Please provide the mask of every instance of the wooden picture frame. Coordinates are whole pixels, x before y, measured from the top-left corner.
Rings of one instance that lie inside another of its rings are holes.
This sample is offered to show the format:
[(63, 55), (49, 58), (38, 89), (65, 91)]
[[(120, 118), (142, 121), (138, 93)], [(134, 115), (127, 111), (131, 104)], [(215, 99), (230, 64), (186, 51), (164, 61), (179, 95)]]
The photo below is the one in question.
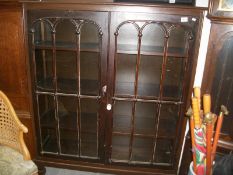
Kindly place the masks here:
[(219, 9), (217, 10), (226, 11), (233, 11), (233, 1), (231, 0), (220, 0), (219, 3)]
[(233, 1), (231, 0), (210, 0), (209, 5), (209, 12), (208, 14), (210, 18), (224, 18), (226, 19), (233, 20)]

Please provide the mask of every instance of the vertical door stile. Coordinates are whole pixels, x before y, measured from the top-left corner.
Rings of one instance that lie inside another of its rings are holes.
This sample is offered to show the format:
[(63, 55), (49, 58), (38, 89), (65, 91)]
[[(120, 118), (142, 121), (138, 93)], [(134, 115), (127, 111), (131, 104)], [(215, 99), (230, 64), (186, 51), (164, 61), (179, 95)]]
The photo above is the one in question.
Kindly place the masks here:
[[(32, 67), (33, 65), (33, 71), (34, 69), (33, 73), (35, 86), (36, 88), (37, 84), (37, 78), (36, 74), (37, 70), (36, 63), (35, 48), (35, 30), (34, 27), (31, 31), (32, 43), (31, 42), (32, 46), (32, 51), (33, 49), (32, 53), (33, 63)], [(34, 88), (35, 90), (37, 89), (35, 88)]]
[[(43, 73), (45, 79), (47, 75), (46, 64), (45, 65), (46, 61), (45, 51), (43, 50), (42, 54), (43, 62), (43, 70), (44, 72)], [(45, 32), (44, 28), (45, 28), (44, 22), (42, 22), (41, 24), (40, 31), (41, 29), (41, 34), (42, 44), (45, 40)]]
[[(114, 36), (115, 39), (114, 40), (115, 47), (114, 54), (114, 61), (113, 66), (114, 64), (113, 79), (113, 85), (112, 88), (113, 86), (112, 94), (113, 92), (112, 97), (114, 97), (115, 97), (115, 90), (116, 80), (117, 64), (118, 55), (117, 53), (118, 47), (117, 43), (118, 45), (117, 38), (118, 40), (119, 30), (118, 28), (114, 34), (115, 38)], [(113, 133), (112, 135), (113, 131), (112, 127), (113, 125), (113, 110), (111, 110), (111, 116), (109, 124), (111, 125), (109, 133), (110, 131), (111, 135), (111, 139), (109, 139), (109, 143), (110, 141), (109, 146), (110, 144), (109, 153), (109, 159), (111, 159), (112, 153), (112, 139)], [(113, 98), (112, 99), (113, 106), (115, 103), (115, 99)]]
[[(97, 102), (98, 102), (100, 106), (102, 105), (102, 102), (105, 94), (102, 93), (102, 87), (106, 84), (103, 84), (103, 79), (101, 78), (103, 74), (102, 73), (101, 61), (103, 57), (102, 48), (103, 34), (102, 30), (99, 30), (99, 43), (98, 41), (99, 46), (98, 49), (99, 47), (98, 54), (98, 81), (99, 93), (97, 98)], [(97, 157), (100, 157), (101, 154), (100, 145), (98, 144), (103, 143), (98, 141), (103, 138), (99, 137), (101, 136), (101, 131), (99, 130), (103, 128), (101, 127), (100, 126), (100, 121), (101, 123), (100, 115), (99, 113), (103, 111), (98, 111), (97, 114), (97, 150), (98, 154)], [(101, 110), (101, 106), (100, 108)]]
[(167, 59), (168, 44), (169, 38), (169, 32), (166, 27), (162, 23), (162, 27), (164, 30), (164, 50), (163, 55), (162, 72), (160, 78), (159, 95), (159, 102), (158, 107), (156, 113), (157, 119), (157, 123), (155, 127), (155, 136), (153, 145), (154, 149), (153, 148), (152, 162), (156, 161), (155, 160), (155, 156), (157, 144), (158, 131), (159, 127), (160, 119), (160, 113), (162, 104), (161, 102), (163, 95), (163, 83), (165, 76), (166, 65)]
[[(32, 38), (31, 38), (32, 54), (32, 60), (33, 62), (32, 67), (34, 71), (33, 70), (34, 82), (35, 86), (34, 84), (35, 89), (34, 87), (35, 92), (38, 90), (36, 89), (37, 83), (37, 76), (36, 74), (37, 70), (36, 63), (35, 48), (35, 29), (33, 28), (30, 33)], [(39, 104), (39, 100), (38, 93), (35, 93), (36, 95), (37, 112), (37, 116), (40, 116), (39, 111), (40, 109)], [(36, 120), (38, 121), (38, 125), (40, 129), (39, 130), (39, 134), (40, 138), (42, 141), (41, 127), (41, 123), (40, 119)], [(41, 140), (40, 144), (40, 150), (43, 151), (43, 144)]]
[(132, 157), (132, 153), (134, 137), (134, 133), (135, 125), (134, 127), (135, 121), (135, 115), (136, 105), (138, 93), (138, 80), (139, 74), (140, 58), (141, 42), (142, 36), (142, 32), (140, 27), (135, 23), (134, 24), (138, 31), (138, 37), (137, 52), (137, 56), (135, 70), (135, 74), (134, 91), (134, 98), (135, 98), (133, 102), (131, 123), (131, 133), (130, 137), (129, 154), (129, 162), (131, 161)]
[(77, 79), (77, 91), (78, 89), (77, 94), (77, 121), (78, 137), (78, 155), (81, 156), (81, 114), (80, 97), (80, 90), (81, 92), (80, 83), (80, 42), (81, 28), (81, 24), (79, 20), (77, 25), (76, 23), (76, 26), (76, 56), (77, 56), (76, 59), (76, 63)]
[(118, 30), (114, 33), (115, 37), (115, 44), (114, 59), (114, 71), (113, 75), (114, 73), (113, 84), (113, 97), (115, 97), (115, 93), (117, 93), (115, 91), (116, 87), (115, 89), (116, 83), (116, 79), (117, 65), (118, 56), (117, 52), (118, 48), (118, 42), (117, 41), (119, 33), (119, 29), (116, 29)]
[[(184, 94), (186, 94), (185, 89), (186, 76), (188, 75), (187, 72), (189, 68), (189, 67), (188, 63), (190, 58), (189, 57), (190, 46), (193, 39), (193, 35), (192, 31), (187, 31), (189, 32), (185, 32), (185, 38), (186, 36), (185, 43), (185, 54), (183, 59), (186, 59), (184, 60), (183, 69), (184, 67), (183, 72), (182, 90), (182, 94), (179, 100), (180, 100), (179, 108), (178, 112), (178, 116), (181, 116), (185, 111), (183, 111), (184, 109), (184, 107), (180, 107), (183, 105), (185, 99), (184, 98)], [(179, 144), (179, 140), (181, 139), (176, 139), (174, 143), (173, 142), (173, 147), (176, 148), (177, 148), (177, 144)], [(182, 119), (179, 117), (178, 120), (177, 125), (181, 126)], [(177, 128), (176, 132), (179, 137), (181, 131)], [(175, 157), (176, 151), (173, 151), (173, 159), (175, 159)]]
[[(184, 89), (185, 83), (184, 83), (187, 75), (186, 72), (188, 71), (189, 67), (188, 63), (190, 58), (189, 57), (190, 46), (193, 39), (193, 35), (191, 31), (187, 32), (186, 33), (187, 37), (186, 35), (185, 47), (186, 51), (185, 49), (185, 58), (183, 68), (184, 66), (183, 73), (184, 71), (182, 85), (182, 89)], [(184, 94), (185, 93), (183, 90), (183, 93), (180, 99), (181, 102), (183, 102)]]
[(57, 63), (56, 58), (56, 26), (59, 21), (60, 20), (57, 20), (54, 25), (52, 31), (52, 44), (53, 42), (52, 48), (53, 56), (52, 60), (53, 70), (53, 83), (55, 88), (53, 96), (54, 96), (54, 100), (55, 114), (56, 128), (56, 136), (57, 140), (58, 152), (59, 156), (61, 154), (61, 150), (60, 135), (59, 119), (58, 108), (58, 96), (57, 98), (58, 88), (57, 90), (58, 86), (57, 72), (56, 61)]

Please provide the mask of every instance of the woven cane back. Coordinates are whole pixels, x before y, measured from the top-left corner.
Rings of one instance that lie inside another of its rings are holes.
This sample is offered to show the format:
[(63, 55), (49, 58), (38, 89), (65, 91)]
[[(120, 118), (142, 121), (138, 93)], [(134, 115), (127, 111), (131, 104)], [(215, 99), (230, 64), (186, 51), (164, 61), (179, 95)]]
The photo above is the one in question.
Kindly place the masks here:
[(0, 92), (0, 144), (11, 147), (12, 148), (18, 151), (23, 155), (25, 160), (30, 160), (30, 155), (28, 150), (23, 139), (23, 133), (27, 133), (28, 129), (21, 123), (16, 114), (15, 111), (12, 106), (11, 103), (5, 94), (1, 91)]

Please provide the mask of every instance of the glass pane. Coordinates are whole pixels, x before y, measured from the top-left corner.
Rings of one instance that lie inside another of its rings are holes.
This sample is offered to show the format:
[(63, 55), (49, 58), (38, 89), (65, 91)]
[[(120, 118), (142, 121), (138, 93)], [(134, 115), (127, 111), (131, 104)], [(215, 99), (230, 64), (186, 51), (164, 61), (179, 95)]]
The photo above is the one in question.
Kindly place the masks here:
[(178, 121), (179, 115), (179, 107), (178, 105), (165, 104), (161, 105), (161, 107), (160, 116), (158, 132), (158, 137), (175, 137), (176, 133), (177, 119)]
[(116, 75), (115, 94), (118, 95), (134, 95), (134, 88), (135, 78), (136, 60), (136, 55), (120, 54), (118, 54), (116, 59)]
[(179, 26), (175, 27), (170, 31), (170, 36), (168, 42), (168, 53), (174, 55), (172, 54), (180, 55), (184, 56), (186, 52), (186, 37), (187, 37), (189, 36), (185, 36), (185, 30), (181, 27), (177, 27)]
[(83, 25), (81, 29), (80, 44), (81, 44), (80, 49), (81, 47), (81, 51), (93, 51), (98, 52), (99, 50), (99, 45), (102, 43), (99, 43), (99, 39), (100, 39), (99, 33), (96, 25), (89, 23), (87, 23)]
[(58, 91), (60, 92), (75, 93), (77, 90), (77, 81), (76, 58), (76, 54), (75, 52), (61, 51), (56, 51), (56, 59), (57, 77), (57, 81)]
[(77, 131), (78, 127), (77, 112), (77, 106), (78, 108), (77, 99), (76, 97), (59, 96), (58, 99), (58, 109), (59, 125), (60, 129), (63, 129)]
[(76, 97), (72, 97), (60, 96), (58, 98), (58, 113), (59, 121), (60, 137), (61, 149), (61, 153), (66, 154), (78, 154), (78, 129), (77, 110), (77, 101)]
[(56, 131), (55, 129), (43, 128), (41, 130), (41, 137), (42, 137), (41, 139), (42, 151), (47, 152), (58, 153), (57, 139), (56, 135)]
[(117, 53), (131, 53), (136, 54), (137, 52), (138, 35), (138, 31), (137, 30), (133, 24), (123, 24), (125, 25), (121, 26), (118, 32), (117, 41)]
[(81, 119), (80, 123), (81, 131), (81, 154), (82, 156), (97, 157), (98, 155), (98, 115), (99, 105), (97, 100), (93, 99), (81, 99)]
[(73, 131), (65, 130), (61, 129), (60, 132), (60, 139), (61, 149), (61, 153), (63, 154), (78, 155), (78, 133)]
[(99, 93), (99, 69), (100, 71), (99, 62), (99, 53), (95, 52), (81, 52), (80, 57), (80, 69), (81, 87), (81, 94), (86, 95), (98, 95)]
[(51, 27), (47, 22), (39, 21), (34, 25), (35, 34), (34, 32), (34, 44), (37, 46), (42, 46), (40, 45), (47, 46), (52, 46), (52, 42)]
[(178, 99), (181, 99), (182, 95), (182, 90), (184, 71), (184, 62), (185, 60), (181, 58), (169, 57), (168, 57), (166, 66), (166, 70), (165, 77), (163, 85), (163, 97), (170, 97)]
[(54, 101), (54, 97), (49, 95), (38, 95), (38, 105), (39, 115), (40, 123), (41, 127), (51, 128), (55, 129), (56, 127), (55, 110)]
[(148, 163), (151, 162), (153, 153), (153, 138), (144, 138), (134, 137), (132, 153), (132, 158), (131, 160), (133, 161), (148, 162)]
[[(136, 60), (137, 56), (133, 54), (137, 54), (138, 33), (138, 32), (135, 27), (131, 24), (125, 24), (119, 28), (119, 34), (117, 37), (117, 53), (118, 53), (115, 59), (116, 59), (116, 75), (115, 90), (115, 94), (120, 95), (133, 95), (134, 93), (135, 72), (136, 66)], [(127, 54), (122, 54), (125, 53)]]
[(54, 101), (54, 97), (49, 95), (38, 95), (38, 108), (41, 130), (41, 143), (43, 151), (57, 153), (58, 151), (57, 143), (56, 128), (55, 110)]
[(160, 89), (159, 89), (162, 70), (163, 57), (161, 56), (152, 56), (142, 55), (139, 69), (138, 91), (138, 95), (143, 96), (153, 96), (158, 97), (159, 95)]
[(155, 124), (156, 120), (155, 120), (157, 109), (157, 104), (153, 103), (148, 103), (138, 102), (136, 103), (135, 120), (135, 127), (134, 129), (135, 133), (139, 134), (143, 134), (154, 135), (155, 133)]
[(147, 54), (158, 53), (162, 54), (164, 50), (164, 39), (165, 35), (163, 30), (162, 29), (160, 25), (156, 24), (148, 24), (143, 30), (142, 34), (143, 34), (142, 38), (141, 49), (141, 54)]
[(54, 89), (53, 84), (53, 66), (52, 59), (53, 55), (51, 50), (35, 50), (36, 73), (37, 83), (37, 88), (41, 89), (42, 90), (50, 90)]
[(132, 102), (116, 101), (114, 105), (113, 112), (113, 131), (118, 132), (123, 132), (130, 133), (131, 129), (131, 125), (132, 107)]
[(130, 137), (128, 136), (123, 136), (113, 135), (112, 138), (112, 152), (111, 159), (120, 160), (129, 160), (129, 147)]
[[(213, 83), (211, 91), (212, 104), (212, 108), (214, 113), (216, 114), (220, 113), (221, 105), (224, 104), (230, 112), (230, 116), (232, 114), (233, 108), (233, 90), (232, 92), (233, 86), (233, 73), (232, 69), (233, 65), (233, 37), (229, 37), (229, 38), (225, 40), (221, 49), (216, 57), (216, 64), (215, 73), (213, 77)], [(229, 135), (232, 140), (233, 138), (233, 118), (231, 117), (224, 117), (222, 127), (220, 132), (226, 135)]]
[(155, 156), (155, 160), (153, 160), (157, 163), (171, 163), (172, 159), (173, 147), (173, 140), (163, 139), (157, 139), (156, 148)]
[(75, 48), (76, 46), (76, 30), (75, 26), (71, 21), (70, 19), (63, 19), (59, 21), (56, 27), (56, 47), (64, 47)]

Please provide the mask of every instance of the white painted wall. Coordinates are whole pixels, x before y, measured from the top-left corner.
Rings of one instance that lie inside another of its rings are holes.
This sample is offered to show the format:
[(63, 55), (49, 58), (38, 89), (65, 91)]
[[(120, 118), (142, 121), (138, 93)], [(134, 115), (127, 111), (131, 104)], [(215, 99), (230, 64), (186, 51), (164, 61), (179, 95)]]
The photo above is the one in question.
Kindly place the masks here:
[(208, 7), (209, 0), (196, 0), (195, 5), (198, 7)]
[[(202, 32), (200, 45), (198, 58), (195, 77), (194, 83), (194, 87), (201, 87), (203, 75), (206, 58), (208, 43), (209, 39), (210, 29), (211, 25), (210, 20), (205, 17), (204, 19), (203, 23), (203, 27)], [(185, 142), (185, 139), (184, 137), (183, 142), (182, 149), (180, 158), (178, 171), (177, 174), (179, 174), (179, 170), (180, 168), (181, 162), (183, 155), (184, 146)], [(189, 129), (189, 122), (187, 122), (186, 126), (185, 137), (188, 133)], [(207, 15), (207, 10), (205, 13), (205, 16)], [(200, 0), (203, 1), (205, 0)]]

